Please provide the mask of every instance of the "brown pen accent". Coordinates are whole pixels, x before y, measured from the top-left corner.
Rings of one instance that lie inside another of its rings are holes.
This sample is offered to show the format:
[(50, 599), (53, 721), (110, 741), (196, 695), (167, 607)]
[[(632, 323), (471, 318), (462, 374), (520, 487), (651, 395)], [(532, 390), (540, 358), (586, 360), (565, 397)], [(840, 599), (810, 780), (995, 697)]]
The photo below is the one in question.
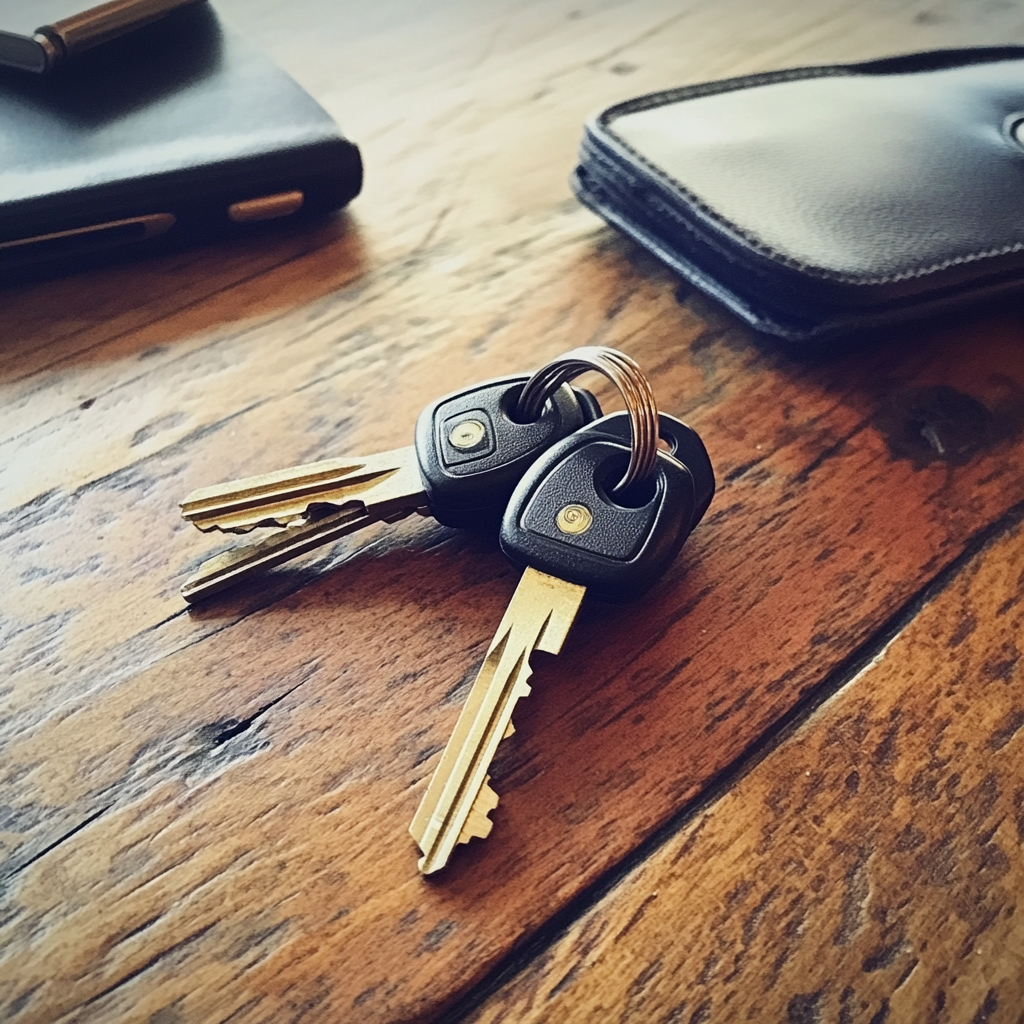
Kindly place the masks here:
[(32, 40), (41, 50), (41, 65), (30, 69), (42, 72), (49, 71), (67, 56), (89, 49), (159, 19), (176, 9), (200, 0), (113, 0), (74, 15), (37, 28)]

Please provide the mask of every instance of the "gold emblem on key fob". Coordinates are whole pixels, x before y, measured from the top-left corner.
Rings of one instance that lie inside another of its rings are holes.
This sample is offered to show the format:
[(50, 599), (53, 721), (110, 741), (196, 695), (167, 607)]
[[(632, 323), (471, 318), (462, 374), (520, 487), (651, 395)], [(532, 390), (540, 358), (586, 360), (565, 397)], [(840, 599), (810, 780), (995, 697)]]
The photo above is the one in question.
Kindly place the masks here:
[(585, 533), (593, 523), (593, 515), (586, 506), (578, 504), (569, 504), (562, 508), (556, 516), (556, 525), (563, 534), (576, 535)]
[(458, 424), (451, 430), (448, 440), (455, 447), (461, 450), (469, 450), (475, 447), (486, 437), (486, 426), (477, 419), (467, 419)]

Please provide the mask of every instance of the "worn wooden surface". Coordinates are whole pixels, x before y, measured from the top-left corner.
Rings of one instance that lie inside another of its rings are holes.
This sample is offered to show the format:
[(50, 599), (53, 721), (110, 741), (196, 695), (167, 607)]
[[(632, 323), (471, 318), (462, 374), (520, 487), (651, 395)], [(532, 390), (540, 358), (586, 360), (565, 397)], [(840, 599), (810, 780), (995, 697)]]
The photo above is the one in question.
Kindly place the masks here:
[(470, 1018), (478, 1024), (595, 1020), (644, 1022), (713, 1020), (814, 1022), (953, 1021), (1017, 1024), (1024, 1019), (1024, 530), (1018, 524), (972, 562), (911, 621), (882, 654), (723, 796), (686, 825)]
[[(1024, 4), (857, 2), (525, 3), (336, 5), (225, 0), (220, 4), (331, 110), (364, 151), (368, 187), (346, 215), (319, 227), (4, 291), (0, 320), (0, 635), (3, 678), (0, 712), (0, 1016), (15, 1021), (394, 1021), (464, 1012), (475, 986), (525, 948), (542, 950), (553, 916), (620, 871), (620, 864), (824, 686), (835, 684), (943, 571), (956, 575), (964, 552), (1014, 519), (1024, 498), (1024, 324), (1013, 306), (931, 326), (834, 361), (801, 363), (764, 346), (573, 202), (565, 184), (583, 117), (603, 104), (646, 90), (740, 72), (934, 46), (1024, 39)], [(377, 529), (198, 610), (185, 611), (176, 588), (220, 542), (179, 522), (175, 503), (193, 486), (323, 456), (407, 444), (418, 408), (455, 385), (525, 368), (583, 342), (619, 345), (648, 369), (662, 405), (702, 431), (719, 473), (720, 491), (708, 517), (657, 591), (631, 608), (588, 608), (560, 659), (543, 659), (493, 774), (502, 799), (491, 838), (463, 849), (441, 880), (423, 882), (405, 829), (516, 577), (488, 540), (418, 521)], [(858, 954), (840, 945), (829, 954), (838, 978)], [(980, 958), (996, 973), (1013, 967), (993, 948)], [(902, 773), (925, 770), (908, 744)], [(1012, 641), (1005, 618), (984, 633)], [(921, 429), (946, 439), (940, 454)]]

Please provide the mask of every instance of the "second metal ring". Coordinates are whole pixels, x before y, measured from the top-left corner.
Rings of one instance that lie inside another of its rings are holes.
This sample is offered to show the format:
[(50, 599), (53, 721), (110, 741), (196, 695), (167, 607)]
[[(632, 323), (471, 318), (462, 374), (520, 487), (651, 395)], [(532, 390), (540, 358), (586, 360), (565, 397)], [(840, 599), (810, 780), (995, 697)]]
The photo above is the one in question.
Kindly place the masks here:
[(646, 480), (655, 470), (658, 446), (658, 411), (652, 388), (637, 363), (627, 355), (611, 348), (599, 346), (587, 346), (572, 350), (556, 358), (537, 371), (524, 386), (518, 401), (517, 414), (530, 422), (540, 416), (545, 403), (558, 388), (584, 372), (594, 370), (606, 376), (623, 395), (630, 421), (632, 438), (629, 464), (623, 478), (612, 489), (612, 494), (620, 494), (636, 483)]

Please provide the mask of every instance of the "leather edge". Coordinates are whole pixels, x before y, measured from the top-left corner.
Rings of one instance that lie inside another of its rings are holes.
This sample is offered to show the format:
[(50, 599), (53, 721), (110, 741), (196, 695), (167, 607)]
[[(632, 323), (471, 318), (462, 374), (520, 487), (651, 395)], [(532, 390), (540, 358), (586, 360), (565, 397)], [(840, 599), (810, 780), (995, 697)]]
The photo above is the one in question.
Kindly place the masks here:
[(740, 293), (728, 287), (636, 222), (621, 216), (617, 208), (605, 203), (582, 183), (575, 172), (570, 179), (570, 187), (581, 203), (656, 257), (700, 291), (719, 303), (750, 328), (796, 349), (811, 349), (825, 342), (878, 329), (893, 327), (945, 313), (960, 310), (988, 299), (998, 299), (1024, 291), (1024, 278), (1018, 276), (1005, 280), (989, 278), (958, 289), (948, 289), (940, 293), (863, 309), (859, 311), (788, 321), (761, 310)]
[[(689, 85), (642, 95), (604, 109), (591, 117), (585, 125), (584, 146), (589, 135), (594, 143), (605, 146), (647, 173), (652, 182), (685, 204), (687, 212), (702, 219), (706, 229), (725, 235), (725, 241), (772, 266), (785, 268), (820, 281), (857, 288), (868, 288), (921, 279), (951, 268), (1024, 251), (1024, 240), (1012, 246), (961, 255), (932, 265), (910, 268), (888, 276), (864, 276), (838, 272), (798, 260), (779, 252), (751, 232), (723, 216), (684, 185), (645, 157), (613, 131), (612, 122), (619, 117), (699, 97), (783, 82), (849, 75), (911, 73), (1024, 58), (1024, 46), (993, 46), (924, 51), (860, 62), (792, 68)], [(964, 56), (977, 58), (965, 62)]]

